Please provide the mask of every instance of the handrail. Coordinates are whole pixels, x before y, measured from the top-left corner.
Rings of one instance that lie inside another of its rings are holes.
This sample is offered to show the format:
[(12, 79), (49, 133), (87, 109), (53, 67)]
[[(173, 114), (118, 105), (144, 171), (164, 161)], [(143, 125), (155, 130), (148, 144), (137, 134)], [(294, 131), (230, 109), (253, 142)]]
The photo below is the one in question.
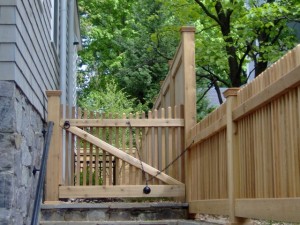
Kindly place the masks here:
[(33, 213), (31, 223), (31, 225), (37, 225), (39, 220), (38, 218), (40, 207), (41, 200), (42, 194), (42, 190), (45, 178), (46, 172), (46, 167), (49, 149), (51, 138), (53, 127), (54, 123), (51, 121), (49, 122), (48, 123), (48, 129), (46, 133), (43, 151), (42, 159), (41, 163), (41, 167), (39, 170), (35, 168), (34, 167), (33, 174), (35, 174), (37, 170), (38, 171), (40, 172), (39, 175), (38, 184), (37, 186), (35, 199), (34, 204)]

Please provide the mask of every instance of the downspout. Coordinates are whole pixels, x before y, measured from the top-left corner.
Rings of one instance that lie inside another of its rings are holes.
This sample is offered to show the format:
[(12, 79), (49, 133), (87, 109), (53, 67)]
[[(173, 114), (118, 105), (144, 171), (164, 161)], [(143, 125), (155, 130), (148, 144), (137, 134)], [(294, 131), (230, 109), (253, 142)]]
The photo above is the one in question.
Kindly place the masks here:
[[(61, 0), (60, 11), (61, 20), (60, 29), (60, 89), (62, 92), (61, 98), (62, 110), (62, 118), (64, 119), (66, 116), (66, 75), (67, 77), (66, 70), (67, 62), (66, 57), (67, 43), (66, 45), (67, 27), (67, 0)], [(65, 144), (66, 138), (66, 133), (64, 129), (63, 131), (62, 146), (62, 179), (61, 181), (63, 185), (65, 182), (65, 165), (64, 166), (66, 154), (66, 142)]]
[[(68, 102), (69, 108), (68, 115), (71, 116), (72, 114), (72, 107), (75, 106), (74, 103), (74, 98), (73, 96), (75, 80), (74, 75), (74, 58), (75, 54), (74, 47), (74, 17), (74, 6), (75, 8), (74, 1), (76, 0), (70, 0), (69, 5), (69, 10), (68, 14), (69, 19), (68, 28), (68, 38), (69, 36), (68, 43), (68, 50), (69, 54), (68, 61), (68, 91)], [(70, 157), (72, 156), (72, 147), (71, 143), (72, 141), (71, 134), (68, 135), (70, 135), (68, 139), (69, 140), (68, 147), (66, 150), (68, 153), (69, 158), (67, 159), (67, 163), (66, 167), (68, 168), (67, 170), (68, 176), (67, 174), (68, 179), (67, 184), (70, 185), (72, 184), (71, 172), (72, 162), (71, 164), (72, 161)]]

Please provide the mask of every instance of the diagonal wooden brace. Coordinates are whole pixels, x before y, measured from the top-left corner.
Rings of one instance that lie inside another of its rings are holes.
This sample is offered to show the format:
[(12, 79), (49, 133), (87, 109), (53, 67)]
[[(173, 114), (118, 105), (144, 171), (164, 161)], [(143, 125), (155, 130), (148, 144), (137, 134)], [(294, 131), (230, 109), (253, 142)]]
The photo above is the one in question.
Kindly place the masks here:
[(143, 164), (143, 168), (145, 172), (168, 184), (173, 185), (182, 185), (184, 184), (175, 179), (147, 164), (143, 162), (140, 162), (140, 160), (136, 158), (105, 142), (98, 138), (79, 128), (74, 126), (70, 126), (67, 130), (72, 133), (102, 149), (107, 152), (128, 163), (140, 169), (141, 169), (141, 163)]

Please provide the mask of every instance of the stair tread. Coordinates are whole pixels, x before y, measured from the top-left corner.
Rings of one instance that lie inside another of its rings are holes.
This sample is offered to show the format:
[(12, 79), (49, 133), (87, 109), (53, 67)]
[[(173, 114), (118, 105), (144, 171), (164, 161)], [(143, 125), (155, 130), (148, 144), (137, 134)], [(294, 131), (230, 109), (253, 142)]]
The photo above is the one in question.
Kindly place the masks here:
[(115, 224), (126, 225), (149, 225), (153, 224), (158, 225), (204, 225), (213, 225), (218, 223), (205, 222), (203, 221), (182, 220), (154, 220), (152, 221), (92, 221), (46, 221), (42, 221), (41, 220), (40, 225), (50, 225), (54, 224), (59, 225), (111, 225)]
[(128, 203), (123, 202), (112, 202), (108, 203), (65, 203), (52, 205), (48, 204), (41, 205), (41, 218), (42, 224), (60, 224), (64, 225), (73, 224), (87, 224), (91, 225), (102, 224), (114, 224), (119, 220), (118, 224), (154, 224), (161, 225), (165, 224), (172, 225), (177, 225), (177, 220), (186, 220), (188, 217), (188, 203), (166, 202)]
[(90, 209), (101, 208), (103, 209), (108, 208), (113, 209), (134, 208), (158, 208), (162, 207), (175, 208), (186, 208), (188, 207), (188, 203), (167, 202), (160, 202), (140, 203), (127, 203), (114, 202), (110, 203), (71, 203), (51, 204), (45, 204), (41, 205), (41, 209), (64, 209), (71, 208), (69, 209), (88, 208), (86, 209), (92, 208)]

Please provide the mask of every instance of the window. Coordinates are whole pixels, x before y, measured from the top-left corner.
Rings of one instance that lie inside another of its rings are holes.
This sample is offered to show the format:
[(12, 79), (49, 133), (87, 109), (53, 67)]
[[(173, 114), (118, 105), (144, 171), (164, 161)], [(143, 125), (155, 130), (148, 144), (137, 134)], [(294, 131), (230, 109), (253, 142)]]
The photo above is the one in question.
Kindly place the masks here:
[(58, 50), (59, 32), (59, 0), (52, 0), (52, 4), (51, 23), (51, 41), (53, 44), (55, 49)]

